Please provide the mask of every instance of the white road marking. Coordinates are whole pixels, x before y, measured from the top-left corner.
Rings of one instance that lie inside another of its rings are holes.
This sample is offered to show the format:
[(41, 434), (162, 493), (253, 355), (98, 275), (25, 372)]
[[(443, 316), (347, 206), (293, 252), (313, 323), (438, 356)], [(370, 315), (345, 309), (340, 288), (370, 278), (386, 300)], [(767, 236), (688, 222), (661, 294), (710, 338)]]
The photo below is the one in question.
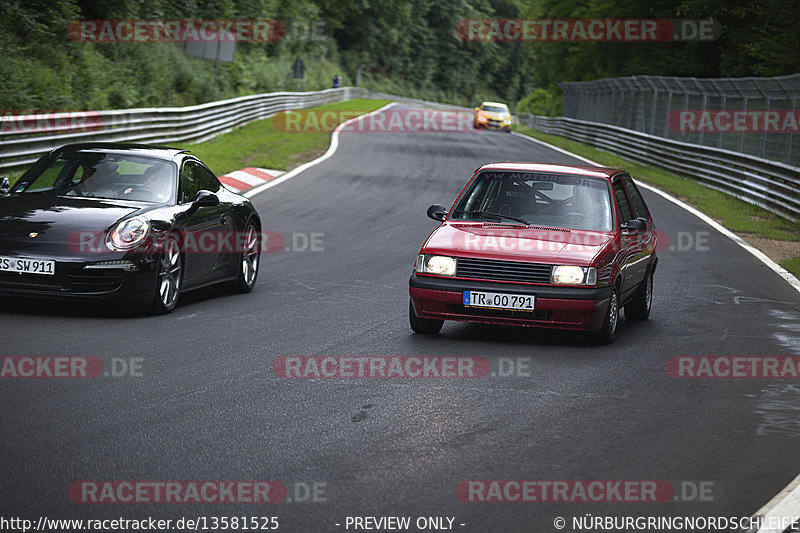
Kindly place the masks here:
[(787, 518), (792, 517), (796, 519), (800, 513), (800, 476), (798, 476), (784, 489), (752, 516), (757, 517), (763, 517), (765, 526), (758, 529), (753, 528), (746, 533), (784, 533), (787, 529), (770, 528), (768, 526), (771, 520), (777, 526), (781, 521), (788, 522)]

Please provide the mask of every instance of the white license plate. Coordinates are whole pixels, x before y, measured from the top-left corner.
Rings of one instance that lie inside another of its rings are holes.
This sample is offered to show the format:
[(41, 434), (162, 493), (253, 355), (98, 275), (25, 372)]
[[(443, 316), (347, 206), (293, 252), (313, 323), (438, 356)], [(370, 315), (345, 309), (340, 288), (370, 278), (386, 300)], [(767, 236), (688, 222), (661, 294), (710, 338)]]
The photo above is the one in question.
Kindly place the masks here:
[(0, 256), (0, 271), (13, 272), (30, 274), (55, 275), (55, 261), (20, 257), (6, 257)]
[(463, 292), (463, 301), (465, 306), (470, 307), (479, 307), (508, 310), (533, 311), (535, 303), (535, 296), (529, 295), (512, 294), (487, 292), (467, 290)]

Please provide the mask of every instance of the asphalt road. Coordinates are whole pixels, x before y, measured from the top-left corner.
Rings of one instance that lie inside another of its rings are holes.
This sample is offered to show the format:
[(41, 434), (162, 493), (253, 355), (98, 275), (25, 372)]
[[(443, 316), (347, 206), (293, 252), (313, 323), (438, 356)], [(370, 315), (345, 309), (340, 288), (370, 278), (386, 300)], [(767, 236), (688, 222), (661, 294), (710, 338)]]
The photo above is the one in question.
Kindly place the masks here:
[[(249, 295), (220, 296), (209, 290), (188, 294), (168, 317), (144, 317), (108, 307), (6, 298), (0, 300), (0, 334), (3, 355), (91, 355), (103, 360), (141, 358), (141, 376), (76, 380), (0, 380), (0, 516), (60, 518), (278, 516), (282, 532), (344, 531), (346, 516), (455, 516), (454, 529), (467, 532), (553, 531), (556, 516), (734, 516), (750, 515), (782, 489), (800, 471), (800, 383), (757, 380), (678, 380), (665, 373), (666, 360), (679, 355), (800, 355), (800, 295), (754, 257), (689, 214), (656, 195), (644, 193), (660, 229), (670, 236), (674, 248), (661, 253), (651, 321), (621, 324), (615, 345), (597, 346), (578, 334), (448, 323), (437, 337), (414, 336), (407, 322), (408, 278), (418, 248), (436, 224), (424, 215), (430, 203), (450, 204), (478, 165), (498, 160), (576, 163), (569, 156), (503, 133), (343, 133), (334, 157), (253, 198), (267, 229), (286, 235), (319, 233), (320, 251), (283, 251), (264, 256), (257, 288)], [(471, 479), (586, 480), (662, 480), (714, 484), (708, 501), (652, 503), (465, 503), (455, 496), (458, 482)], [(272, 504), (76, 504), (67, 496), (71, 483), (82, 480), (274, 480), (285, 484), (293, 501), (306, 484), (324, 487), (324, 500)], [(289, 380), (275, 376), (271, 363), (280, 356), (467, 355), (489, 358), (494, 374), (481, 379)], [(529, 358), (530, 376), (497, 376), (501, 359)]]

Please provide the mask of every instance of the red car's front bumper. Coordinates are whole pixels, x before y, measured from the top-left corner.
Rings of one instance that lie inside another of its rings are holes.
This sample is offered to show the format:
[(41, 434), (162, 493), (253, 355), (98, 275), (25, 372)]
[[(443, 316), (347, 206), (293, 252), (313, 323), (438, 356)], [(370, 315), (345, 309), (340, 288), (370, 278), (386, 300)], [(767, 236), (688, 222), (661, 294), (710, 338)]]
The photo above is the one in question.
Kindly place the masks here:
[[(612, 288), (538, 286), (534, 285), (453, 279), (413, 274), (409, 281), (409, 291), (417, 317), (429, 319), (467, 321), (503, 325), (510, 325), (591, 331), (598, 331), (602, 326)], [(475, 290), (500, 293), (529, 294), (535, 296), (535, 311), (504, 311), (463, 306), (463, 290)]]

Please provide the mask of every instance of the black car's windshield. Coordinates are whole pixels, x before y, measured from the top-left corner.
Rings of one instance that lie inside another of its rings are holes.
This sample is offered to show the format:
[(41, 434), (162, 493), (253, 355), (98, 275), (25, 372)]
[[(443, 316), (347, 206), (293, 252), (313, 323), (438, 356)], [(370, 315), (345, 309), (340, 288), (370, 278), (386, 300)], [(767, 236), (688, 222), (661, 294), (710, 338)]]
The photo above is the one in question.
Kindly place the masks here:
[(176, 166), (171, 162), (146, 156), (92, 151), (75, 151), (62, 153), (40, 161), (15, 184), (11, 194), (25, 194), (36, 193), (83, 197), (129, 200), (159, 203), (166, 203), (174, 200), (176, 185)]
[(507, 108), (505, 107), (489, 105), (485, 105), (484, 107), (483, 105), (482, 111), (494, 113), (504, 113), (508, 114), (509, 112)]
[(596, 231), (611, 231), (613, 219), (609, 185), (606, 180), (577, 175), (502, 171), (485, 171), (478, 175), (472, 182), (451, 215), (451, 220), (498, 220), (502, 218), (524, 222), (532, 225)]

